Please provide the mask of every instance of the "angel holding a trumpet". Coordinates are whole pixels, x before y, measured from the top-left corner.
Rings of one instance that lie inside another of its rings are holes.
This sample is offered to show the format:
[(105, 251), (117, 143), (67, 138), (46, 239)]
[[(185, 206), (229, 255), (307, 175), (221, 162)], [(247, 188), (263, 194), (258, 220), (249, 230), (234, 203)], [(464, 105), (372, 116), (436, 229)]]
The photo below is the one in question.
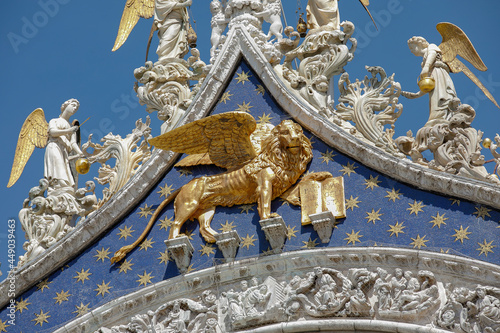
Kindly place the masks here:
[[(18, 180), (35, 147), (45, 148), (44, 167), (44, 177), (48, 179), (52, 179), (52, 184), (57, 187), (75, 188), (75, 179), (71, 171), (69, 160), (84, 156), (77, 142), (77, 133), (79, 126), (69, 122), (71, 116), (75, 114), (79, 107), (79, 102), (75, 99), (70, 99), (62, 104), (60, 116), (51, 120), (47, 123), (43, 110), (39, 108), (32, 112), (27, 118), (24, 123), (20, 133), (16, 149), (11, 175), (7, 186), (10, 187)], [(70, 158), (70, 153), (74, 153)]]

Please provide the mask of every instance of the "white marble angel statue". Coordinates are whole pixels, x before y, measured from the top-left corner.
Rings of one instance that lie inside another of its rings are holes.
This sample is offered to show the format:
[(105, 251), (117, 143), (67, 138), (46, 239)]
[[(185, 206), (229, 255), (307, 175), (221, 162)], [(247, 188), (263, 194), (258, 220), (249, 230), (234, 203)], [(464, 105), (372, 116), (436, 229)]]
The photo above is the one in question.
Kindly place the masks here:
[(154, 21), (152, 31), (158, 30), (159, 44), (157, 50), (159, 60), (181, 58), (188, 53), (188, 49), (187, 34), (189, 18), (187, 8), (192, 4), (192, 0), (127, 0), (122, 16), (117, 36), (112, 51), (114, 51), (121, 47), (140, 18), (150, 18), (154, 16)]
[[(447, 120), (451, 117), (448, 105), (451, 100), (457, 96), (454, 85), (449, 73), (455, 73), (464, 72), (485, 94), (497, 107), (500, 107), (491, 94), (473, 73), (456, 57), (459, 55), (469, 62), (477, 69), (483, 71), (488, 69), (481, 59), (467, 36), (460, 28), (453, 24), (449, 23), (439, 23), (436, 27), (443, 39), (441, 45), (430, 44), (422, 37), (412, 37), (408, 42), (409, 48), (414, 55), (423, 57), (422, 68), (420, 75), (422, 77), (432, 77), (435, 82), (435, 86), (433, 90), (429, 92), (430, 104), (430, 113), (428, 123), (424, 126), (431, 126), (441, 122)], [(403, 96), (410, 98), (419, 98), (427, 93), (420, 91), (415, 93), (402, 92)]]
[[(309, 0), (306, 8), (307, 18), (307, 28), (312, 30), (321, 28), (328, 30), (340, 30), (340, 18), (338, 4), (338, 0)], [(375, 25), (376, 27), (376, 24), (372, 16), (367, 7), (369, 4), (369, 0), (359, 0), (360, 2), (367, 12)]]
[(457, 94), (452, 80), (449, 73), (455, 73), (464, 72), (485, 94), (496, 106), (500, 108), (491, 94), (471, 71), (457, 57), (458, 54), (468, 61), (476, 68), (482, 71), (488, 70), (477, 53), (474, 47), (464, 32), (458, 27), (450, 23), (438, 23), (437, 28), (443, 39), (439, 46), (429, 43), (422, 37), (412, 37), (408, 42), (409, 48), (414, 55), (423, 57), (422, 69), (419, 77), (423, 79), (431, 77), (434, 82), (434, 87), (430, 86), (427, 90), (423, 89), (416, 93), (402, 91), (401, 94), (407, 98), (414, 99), (429, 94), (429, 117), (427, 123), (419, 130), (415, 139), (412, 156), (418, 159), (421, 159), (420, 153), (428, 148), (427, 140), (430, 129), (434, 126), (448, 123), (452, 116), (453, 108), (452, 101), (457, 99)]
[(69, 120), (79, 108), (79, 102), (75, 99), (70, 99), (62, 104), (60, 116), (51, 120), (47, 123), (43, 110), (39, 108), (35, 110), (28, 116), (23, 125), (19, 136), (10, 178), (7, 187), (11, 187), (19, 178), (35, 147), (41, 148), (45, 148), (44, 169), (44, 177), (48, 179), (52, 179), (56, 187), (75, 187), (75, 181), (69, 165), (69, 154), (73, 152), (71, 159), (82, 156), (84, 156), (77, 142), (77, 134), (79, 126), (70, 124)]

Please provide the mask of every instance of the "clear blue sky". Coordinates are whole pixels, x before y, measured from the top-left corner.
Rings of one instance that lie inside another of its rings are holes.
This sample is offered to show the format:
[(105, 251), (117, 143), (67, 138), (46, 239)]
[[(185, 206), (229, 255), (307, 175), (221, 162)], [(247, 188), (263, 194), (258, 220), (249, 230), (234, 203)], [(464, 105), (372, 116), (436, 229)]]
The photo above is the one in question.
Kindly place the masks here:
[[(111, 53), (125, 1), (113, 0), (54, 0), (30, 1), (22, 0), (5, 2), (0, 5), (0, 60), (2, 71), (0, 108), (4, 118), (0, 125), (4, 139), (1, 148), (2, 163), (1, 167), (0, 260), (5, 279), (6, 267), (6, 243), (7, 219), (16, 218), (29, 189), (38, 185), (38, 180), (43, 177), (43, 150), (39, 149), (35, 151), (19, 181), (10, 190), (5, 187), (8, 181), (18, 135), (24, 120), (30, 112), (39, 107), (44, 109), (47, 119), (58, 117), (61, 103), (70, 98), (77, 98), (81, 105), (76, 117), (81, 121), (92, 117), (82, 128), (82, 143), (89, 133), (94, 133), (94, 142), (108, 132), (124, 136), (131, 132), (137, 118), (146, 118), (145, 107), (138, 104), (132, 88), (134, 83), (133, 70), (143, 65), (147, 40), (152, 20), (141, 20), (120, 50)], [(500, 30), (500, 2), (488, 0), (469, 1), (461, 0), (428, 1), (405, 0), (372, 1), (370, 8), (379, 27), (377, 32), (357, 0), (340, 0), (341, 20), (351, 20), (355, 25), (359, 46), (354, 59), (346, 68), (352, 80), (366, 76), (365, 65), (383, 66), (388, 74), (396, 73), (395, 79), (400, 82), (404, 90), (416, 91), (421, 59), (412, 55), (405, 42), (414, 35), (420, 35), (439, 45), (441, 38), (435, 27), (438, 22), (445, 21), (455, 23), (467, 33), (489, 70), (485, 73), (474, 71), (500, 102), (500, 64), (498, 56), (497, 34)], [(474, 127), (483, 131), (486, 137), (493, 138), (499, 130), (500, 110), (496, 109), (464, 74), (454, 74), (454, 79), (459, 98), (476, 108), (477, 114)], [(402, 96), (400, 100), (404, 105), (403, 114), (396, 123), (396, 136), (403, 135), (410, 129), (415, 133), (426, 122), (428, 115), (428, 100), (425, 96), (419, 100), (406, 100)], [(192, 13), (195, 20), (202, 60), (208, 63), (210, 44), (210, 23), (209, 0), (193, 0)], [(289, 25), (297, 25), (296, 1), (282, 0), (286, 10), (286, 18)], [(19, 249), (17, 255), (22, 254), (23, 233), (19, 226), (17, 232)], [(159, 134), (159, 120), (152, 114), (153, 135)], [(150, 53), (150, 60), (156, 60), (156, 35)], [(97, 165), (88, 173), (92, 177), (97, 175)], [(488, 151), (483, 150), (487, 160), (491, 157)], [(304, 9), (307, 1), (302, 0)]]

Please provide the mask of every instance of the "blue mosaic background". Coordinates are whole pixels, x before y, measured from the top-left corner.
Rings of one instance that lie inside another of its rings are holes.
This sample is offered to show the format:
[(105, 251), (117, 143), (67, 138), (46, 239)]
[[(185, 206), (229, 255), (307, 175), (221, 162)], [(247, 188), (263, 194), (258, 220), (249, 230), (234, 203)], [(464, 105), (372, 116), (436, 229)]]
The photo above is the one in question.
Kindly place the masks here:
[[(290, 251), (316, 247), (361, 246), (394, 246), (457, 254), (493, 263), (500, 264), (500, 212), (484, 206), (419, 190), (403, 184), (364, 166), (327, 145), (307, 131), (304, 132), (313, 142), (314, 156), (307, 172), (328, 171), (335, 176), (344, 176), (347, 211), (347, 217), (340, 221), (333, 233), (329, 244), (322, 244), (312, 226), (300, 226), (300, 207), (291, 206), (279, 199), (274, 201), (272, 209), (283, 217), (289, 234), (283, 251)], [(50, 332), (67, 322), (109, 301), (149, 285), (179, 275), (175, 263), (167, 259), (164, 241), (168, 236), (168, 225), (174, 218), (172, 202), (163, 212), (143, 244), (128, 255), (125, 262), (118, 265), (109, 265), (112, 254), (122, 246), (130, 244), (139, 236), (154, 210), (165, 198), (165, 194), (178, 188), (197, 176), (220, 173), (224, 170), (211, 166), (201, 166), (192, 168), (173, 168), (147, 197), (125, 218), (85, 251), (16, 299), (16, 326), (9, 325), (8, 309), (4, 308), (0, 313), (0, 332)], [(246, 63), (242, 61), (212, 114), (236, 110), (249, 112), (260, 122), (268, 121), (274, 125), (290, 117), (282, 111), (266, 90), (264, 85)], [(243, 240), (236, 259), (260, 255), (270, 249), (269, 245), (260, 229), (256, 205), (228, 207), (218, 207), (211, 226), (218, 231), (235, 229)], [(189, 270), (199, 270), (212, 266), (222, 255), (215, 244), (206, 244), (199, 234), (197, 221), (186, 223), (184, 232), (189, 236), (195, 250)]]

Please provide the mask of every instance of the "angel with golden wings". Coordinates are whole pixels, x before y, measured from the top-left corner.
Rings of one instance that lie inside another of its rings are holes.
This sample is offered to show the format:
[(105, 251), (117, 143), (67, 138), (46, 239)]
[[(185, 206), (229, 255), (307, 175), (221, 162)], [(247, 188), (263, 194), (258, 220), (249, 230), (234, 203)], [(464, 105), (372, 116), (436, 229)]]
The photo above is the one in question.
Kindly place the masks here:
[[(433, 127), (438, 125), (443, 126), (448, 124), (459, 101), (450, 73), (457, 73), (462, 72), (474, 82), (496, 106), (500, 108), (492, 95), (466, 65), (456, 57), (459, 55), (481, 71), (486, 71), (487, 69), (468, 37), (459, 27), (450, 23), (439, 23), (436, 28), (442, 37), (442, 42), (439, 46), (429, 43), (422, 37), (412, 37), (408, 42), (409, 48), (414, 55), (423, 57), (422, 68), (420, 75), (420, 91), (415, 93), (404, 91), (400, 92), (405, 98), (413, 99), (429, 94), (429, 118), (425, 125), (417, 133), (411, 149), (407, 147), (402, 149), (406, 154), (411, 156), (414, 161), (419, 161), (426, 164), (420, 152), (429, 149), (428, 140)], [(403, 138), (398, 138), (400, 146), (403, 147), (407, 140)], [(421, 82), (427, 82), (424, 86)]]
[(417, 98), (429, 93), (430, 104), (429, 105), (430, 110), (428, 122), (423, 126), (428, 127), (447, 122), (452, 117), (449, 104), (457, 95), (454, 85), (449, 73), (455, 73), (464, 72), (485, 94), (496, 106), (500, 108), (492, 95), (473, 73), (456, 57), (459, 55), (469, 62), (477, 69), (484, 71), (488, 69), (481, 59), (468, 37), (460, 28), (453, 24), (449, 23), (439, 23), (436, 28), (443, 38), (442, 43), (438, 46), (434, 44), (430, 44), (422, 37), (412, 37), (408, 42), (409, 48), (414, 55), (423, 57), (422, 68), (420, 75), (421, 78), (431, 77), (434, 81), (434, 88), (430, 91), (420, 91), (416, 93), (411, 93), (403, 91), (402, 95), (408, 98)]
[(44, 177), (48, 179), (52, 179), (55, 187), (75, 187), (75, 181), (69, 163), (70, 158), (69, 154), (73, 152), (71, 159), (82, 156), (84, 156), (77, 142), (77, 134), (79, 126), (70, 124), (69, 119), (75, 114), (79, 107), (79, 102), (75, 99), (70, 99), (62, 104), (60, 116), (47, 122), (43, 111), (40, 107), (34, 111), (28, 116), (23, 125), (19, 136), (10, 178), (7, 187), (11, 187), (19, 178), (35, 147), (41, 148), (45, 148), (44, 167)]
[(192, 0), (127, 0), (121, 19), (117, 36), (112, 51), (114, 51), (121, 47), (126, 40), (140, 18), (150, 18), (154, 16), (154, 21), (152, 31), (158, 30), (159, 44), (157, 50), (159, 61), (167, 59), (181, 58), (188, 53), (188, 49), (187, 34), (189, 18), (187, 8), (192, 4)]

